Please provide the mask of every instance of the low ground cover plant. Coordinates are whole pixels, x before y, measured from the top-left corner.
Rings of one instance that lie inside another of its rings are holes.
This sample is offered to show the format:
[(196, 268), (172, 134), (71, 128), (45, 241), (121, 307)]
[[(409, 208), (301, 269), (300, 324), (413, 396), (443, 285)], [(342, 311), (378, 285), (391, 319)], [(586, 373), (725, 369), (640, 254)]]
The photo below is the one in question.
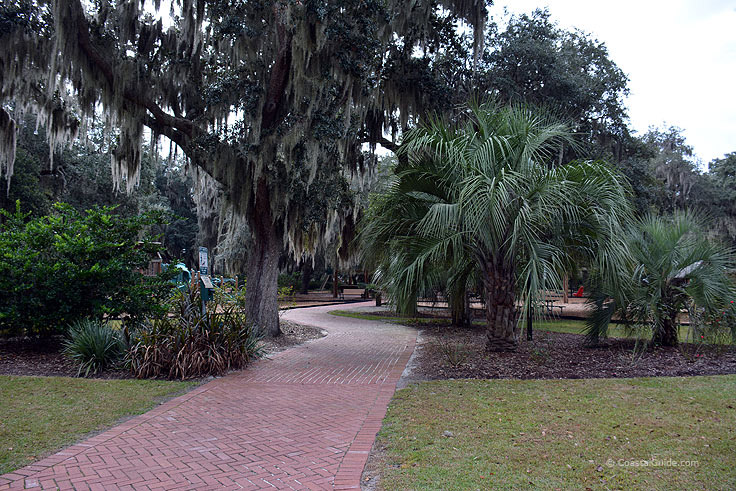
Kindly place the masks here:
[(206, 312), (202, 312), (199, 291), (195, 288), (182, 292), (177, 291), (174, 295), (171, 314), (164, 317), (149, 319), (127, 333), (130, 345), (126, 358), (132, 372), (138, 378), (150, 378), (189, 379), (212, 375), (222, 375), (229, 371), (242, 368), (252, 360), (261, 356), (263, 350), (259, 342), (261, 337), (255, 328), (247, 322), (246, 316), (234, 302), (226, 302), (221, 291), (217, 291), (214, 300), (208, 303)]
[(75, 362), (78, 366), (78, 376), (82, 375), (87, 376), (98, 373), (106, 368), (114, 366), (124, 357), (126, 350), (126, 345), (121, 331), (114, 329), (106, 323), (91, 319), (85, 319), (74, 323), (69, 329), (68, 338), (64, 343), (64, 354)]

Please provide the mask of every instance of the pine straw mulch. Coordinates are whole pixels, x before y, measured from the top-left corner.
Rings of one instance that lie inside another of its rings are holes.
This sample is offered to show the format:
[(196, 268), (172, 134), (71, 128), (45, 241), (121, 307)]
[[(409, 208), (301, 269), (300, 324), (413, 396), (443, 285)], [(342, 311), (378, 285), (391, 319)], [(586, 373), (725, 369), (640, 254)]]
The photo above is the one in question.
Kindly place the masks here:
[[(0, 339), (0, 375), (51, 376), (57, 376), (76, 377), (77, 369), (74, 364), (61, 353), (63, 337), (58, 336), (42, 340), (23, 338)], [(282, 335), (276, 338), (269, 338), (262, 340), (267, 353), (278, 352), (303, 343), (309, 340), (325, 336), (320, 329), (281, 320)], [(134, 378), (128, 370), (114, 369), (107, 369), (89, 378), (112, 379)]]
[(696, 348), (692, 345), (683, 345), (678, 348), (662, 348), (636, 349), (635, 341), (630, 339), (610, 339), (596, 347), (587, 346), (583, 335), (538, 331), (534, 332), (534, 342), (523, 339), (515, 352), (493, 353), (485, 350), (485, 332), (483, 327), (457, 329), (435, 323), (422, 325), (422, 339), (413, 362), (412, 377), (429, 380), (466, 378), (481, 379), (511, 378), (518, 379), (563, 379), (711, 375), (736, 373), (736, 350), (733, 346), (707, 347)]

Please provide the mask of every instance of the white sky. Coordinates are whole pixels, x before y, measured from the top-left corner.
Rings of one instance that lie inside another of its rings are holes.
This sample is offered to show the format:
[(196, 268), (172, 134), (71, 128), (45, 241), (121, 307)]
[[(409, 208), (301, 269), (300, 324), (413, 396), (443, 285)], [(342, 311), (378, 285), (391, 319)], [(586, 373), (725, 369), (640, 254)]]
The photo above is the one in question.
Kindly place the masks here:
[(660, 126), (664, 123), (681, 127), (687, 140), (704, 164), (736, 149), (736, 0), (621, 0), (614, 2), (583, 0), (497, 0), (490, 13), (500, 21), (505, 7), (512, 13), (530, 12), (536, 8), (548, 7), (552, 17), (563, 28), (580, 28), (608, 46), (610, 58), (630, 77), (629, 86), (631, 93), (627, 101), (632, 128), (642, 134), (651, 125)]

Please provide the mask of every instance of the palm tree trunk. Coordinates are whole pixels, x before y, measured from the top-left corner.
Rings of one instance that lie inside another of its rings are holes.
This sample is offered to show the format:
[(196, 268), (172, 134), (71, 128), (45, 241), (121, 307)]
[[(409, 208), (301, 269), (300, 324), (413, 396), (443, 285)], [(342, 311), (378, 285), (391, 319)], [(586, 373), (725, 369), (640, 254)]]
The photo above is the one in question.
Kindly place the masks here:
[(487, 350), (492, 351), (512, 351), (516, 349), (518, 342), (516, 333), (518, 314), (515, 304), (514, 286), (515, 280), (512, 269), (487, 265), (484, 269), (484, 278), (486, 301), (486, 318)]
[(677, 313), (672, 316), (664, 317), (663, 322), (662, 329), (655, 331), (652, 340), (655, 345), (674, 347), (678, 346), (678, 333)]
[(466, 327), (469, 325), (468, 318), (467, 297), (468, 299), (467, 291), (463, 288), (458, 291), (447, 291), (449, 305), (452, 318), (452, 326), (457, 327)]

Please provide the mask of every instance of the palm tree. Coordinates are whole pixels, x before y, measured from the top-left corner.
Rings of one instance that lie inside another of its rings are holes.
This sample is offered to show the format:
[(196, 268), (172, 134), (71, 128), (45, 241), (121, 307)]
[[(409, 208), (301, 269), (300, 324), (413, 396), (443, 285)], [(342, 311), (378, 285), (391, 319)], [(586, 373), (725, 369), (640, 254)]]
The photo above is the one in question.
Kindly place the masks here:
[(401, 310), (411, 305), (420, 287), (431, 281), (438, 271), (444, 271), (461, 286), (475, 272), (483, 285), (486, 313), (487, 346), (491, 350), (514, 350), (517, 344), (518, 300), (532, 305), (542, 290), (561, 286), (561, 274), (570, 268), (572, 257), (590, 258), (603, 268), (614, 266), (626, 255), (619, 224), (630, 216), (626, 187), (619, 175), (604, 164), (597, 162), (577, 162), (557, 167), (553, 163), (561, 145), (574, 144), (569, 127), (536, 110), (520, 105), (500, 106), (490, 103), (471, 104), (455, 125), (436, 119), (408, 133), (399, 151), (403, 162), (396, 167), (394, 179), (386, 193), (375, 200), (368, 212), (361, 234), (365, 255), (376, 260), (380, 277)]
[(648, 326), (651, 330), (653, 343), (665, 346), (676, 346), (678, 342), (679, 321), (680, 313), (687, 309), (693, 322), (700, 317), (712, 318), (731, 305), (730, 300), (734, 298), (734, 285), (727, 273), (735, 267), (733, 250), (708, 239), (703, 220), (692, 212), (679, 211), (668, 217), (648, 215), (636, 222), (626, 233), (631, 257), (616, 276), (603, 279), (591, 298), (596, 309), (588, 322), (588, 337), (594, 342), (605, 336), (612, 317), (634, 329), (638, 326)]

